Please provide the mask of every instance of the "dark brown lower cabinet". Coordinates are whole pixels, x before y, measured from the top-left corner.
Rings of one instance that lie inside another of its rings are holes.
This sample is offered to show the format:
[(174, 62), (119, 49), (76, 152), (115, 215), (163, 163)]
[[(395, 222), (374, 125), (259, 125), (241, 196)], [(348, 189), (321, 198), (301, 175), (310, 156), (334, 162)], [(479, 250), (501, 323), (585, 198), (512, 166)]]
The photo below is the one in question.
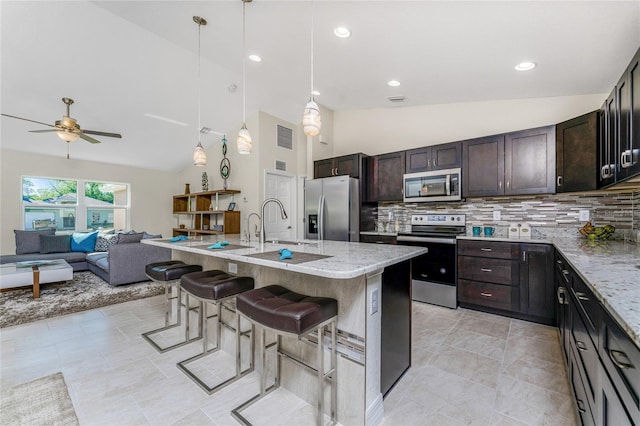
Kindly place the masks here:
[(392, 235), (382, 235), (360, 234), (360, 242), (365, 243), (390, 244), (397, 244), (397, 238)]
[(574, 409), (582, 425), (613, 426), (640, 425), (640, 350), (622, 328), (600, 304), (593, 293), (561, 255), (556, 254), (555, 263), (555, 276), (558, 299), (557, 312), (562, 315), (558, 322), (562, 345), (565, 354), (569, 379), (576, 404)]
[(459, 240), (458, 245), (458, 299), (461, 306), (474, 308), (546, 324), (555, 324), (555, 293), (553, 269), (554, 248), (550, 245), (472, 240)]

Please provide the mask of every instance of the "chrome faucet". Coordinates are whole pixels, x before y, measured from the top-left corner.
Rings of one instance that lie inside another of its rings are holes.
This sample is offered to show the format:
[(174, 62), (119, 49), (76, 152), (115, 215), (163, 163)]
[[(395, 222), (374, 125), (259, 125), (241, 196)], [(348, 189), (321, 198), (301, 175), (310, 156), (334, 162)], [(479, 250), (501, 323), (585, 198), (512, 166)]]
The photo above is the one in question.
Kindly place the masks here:
[[(248, 215), (247, 220), (247, 226), (245, 232), (246, 238), (249, 243), (251, 240), (250, 223), (250, 219), (253, 215), (257, 216), (258, 220), (261, 221), (261, 216), (254, 212), (253, 212)], [(255, 233), (256, 237), (260, 237), (260, 233), (257, 228), (258, 228), (256, 224), (255, 229)]]
[(283, 220), (286, 220), (288, 217), (283, 205), (281, 201), (276, 198), (269, 198), (264, 200), (261, 207), (261, 212), (262, 218), (261, 222), (260, 245), (264, 244), (265, 240), (266, 231), (264, 222), (265, 214), (265, 208), (268, 203), (273, 202), (277, 204), (280, 208), (281, 216)]

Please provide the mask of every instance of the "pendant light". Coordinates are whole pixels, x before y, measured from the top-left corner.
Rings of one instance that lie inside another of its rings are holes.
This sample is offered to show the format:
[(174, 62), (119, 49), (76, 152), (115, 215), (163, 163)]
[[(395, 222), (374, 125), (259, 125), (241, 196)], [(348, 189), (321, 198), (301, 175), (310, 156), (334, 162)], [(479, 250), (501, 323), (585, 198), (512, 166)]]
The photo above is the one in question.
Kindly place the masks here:
[(201, 61), (200, 54), (200, 34), (202, 25), (207, 25), (207, 21), (205, 19), (198, 16), (194, 16), (193, 21), (198, 24), (198, 143), (195, 149), (193, 156), (193, 161), (195, 166), (203, 167), (206, 166), (206, 153), (202, 145), (200, 140), (201, 130), (201, 99), (200, 76)]
[(314, 99), (314, 42), (314, 6), (312, 0), (311, 5), (312, 9), (311, 18), (311, 80), (310, 97), (309, 101), (306, 105), (303, 115), (303, 127), (305, 135), (310, 136), (315, 136), (319, 134), (321, 129), (321, 117), (319, 108)]
[(245, 9), (246, 3), (253, 1), (251, 0), (240, 0), (243, 2), (242, 17), (242, 30), (243, 34), (242, 47), (242, 63), (243, 67), (242, 74), (243, 81), (242, 85), (243, 95), (243, 124), (238, 134), (237, 141), (237, 149), (239, 154), (250, 154), (252, 150), (252, 138), (246, 126), (246, 62), (245, 58), (246, 54), (246, 38), (245, 15)]

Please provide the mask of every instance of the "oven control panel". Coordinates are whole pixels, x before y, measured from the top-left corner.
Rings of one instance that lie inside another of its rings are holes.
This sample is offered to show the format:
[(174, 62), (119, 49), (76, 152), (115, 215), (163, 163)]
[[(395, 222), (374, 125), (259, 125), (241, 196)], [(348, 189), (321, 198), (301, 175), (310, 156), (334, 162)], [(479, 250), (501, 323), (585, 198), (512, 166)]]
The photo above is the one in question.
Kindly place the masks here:
[(411, 216), (411, 225), (443, 225), (464, 226), (466, 223), (466, 216), (463, 214), (415, 214)]

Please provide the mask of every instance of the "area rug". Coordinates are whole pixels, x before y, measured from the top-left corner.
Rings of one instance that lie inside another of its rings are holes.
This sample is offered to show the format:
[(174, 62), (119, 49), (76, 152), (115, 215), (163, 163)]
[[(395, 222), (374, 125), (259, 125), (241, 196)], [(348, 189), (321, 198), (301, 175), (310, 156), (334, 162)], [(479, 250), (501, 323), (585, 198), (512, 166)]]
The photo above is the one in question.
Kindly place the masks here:
[(0, 415), (0, 425), (44, 425), (48, 426), (55, 425), (78, 425), (79, 423), (70, 398), (67, 389), (62, 373), (59, 372), (3, 391), (0, 395), (1, 404)]
[(89, 271), (74, 273), (74, 280), (65, 283), (47, 284), (41, 285), (40, 299), (33, 299), (31, 289), (20, 289), (0, 293), (0, 327), (6, 327), (62, 315), (162, 294), (164, 290), (163, 284), (150, 281), (113, 287)]

